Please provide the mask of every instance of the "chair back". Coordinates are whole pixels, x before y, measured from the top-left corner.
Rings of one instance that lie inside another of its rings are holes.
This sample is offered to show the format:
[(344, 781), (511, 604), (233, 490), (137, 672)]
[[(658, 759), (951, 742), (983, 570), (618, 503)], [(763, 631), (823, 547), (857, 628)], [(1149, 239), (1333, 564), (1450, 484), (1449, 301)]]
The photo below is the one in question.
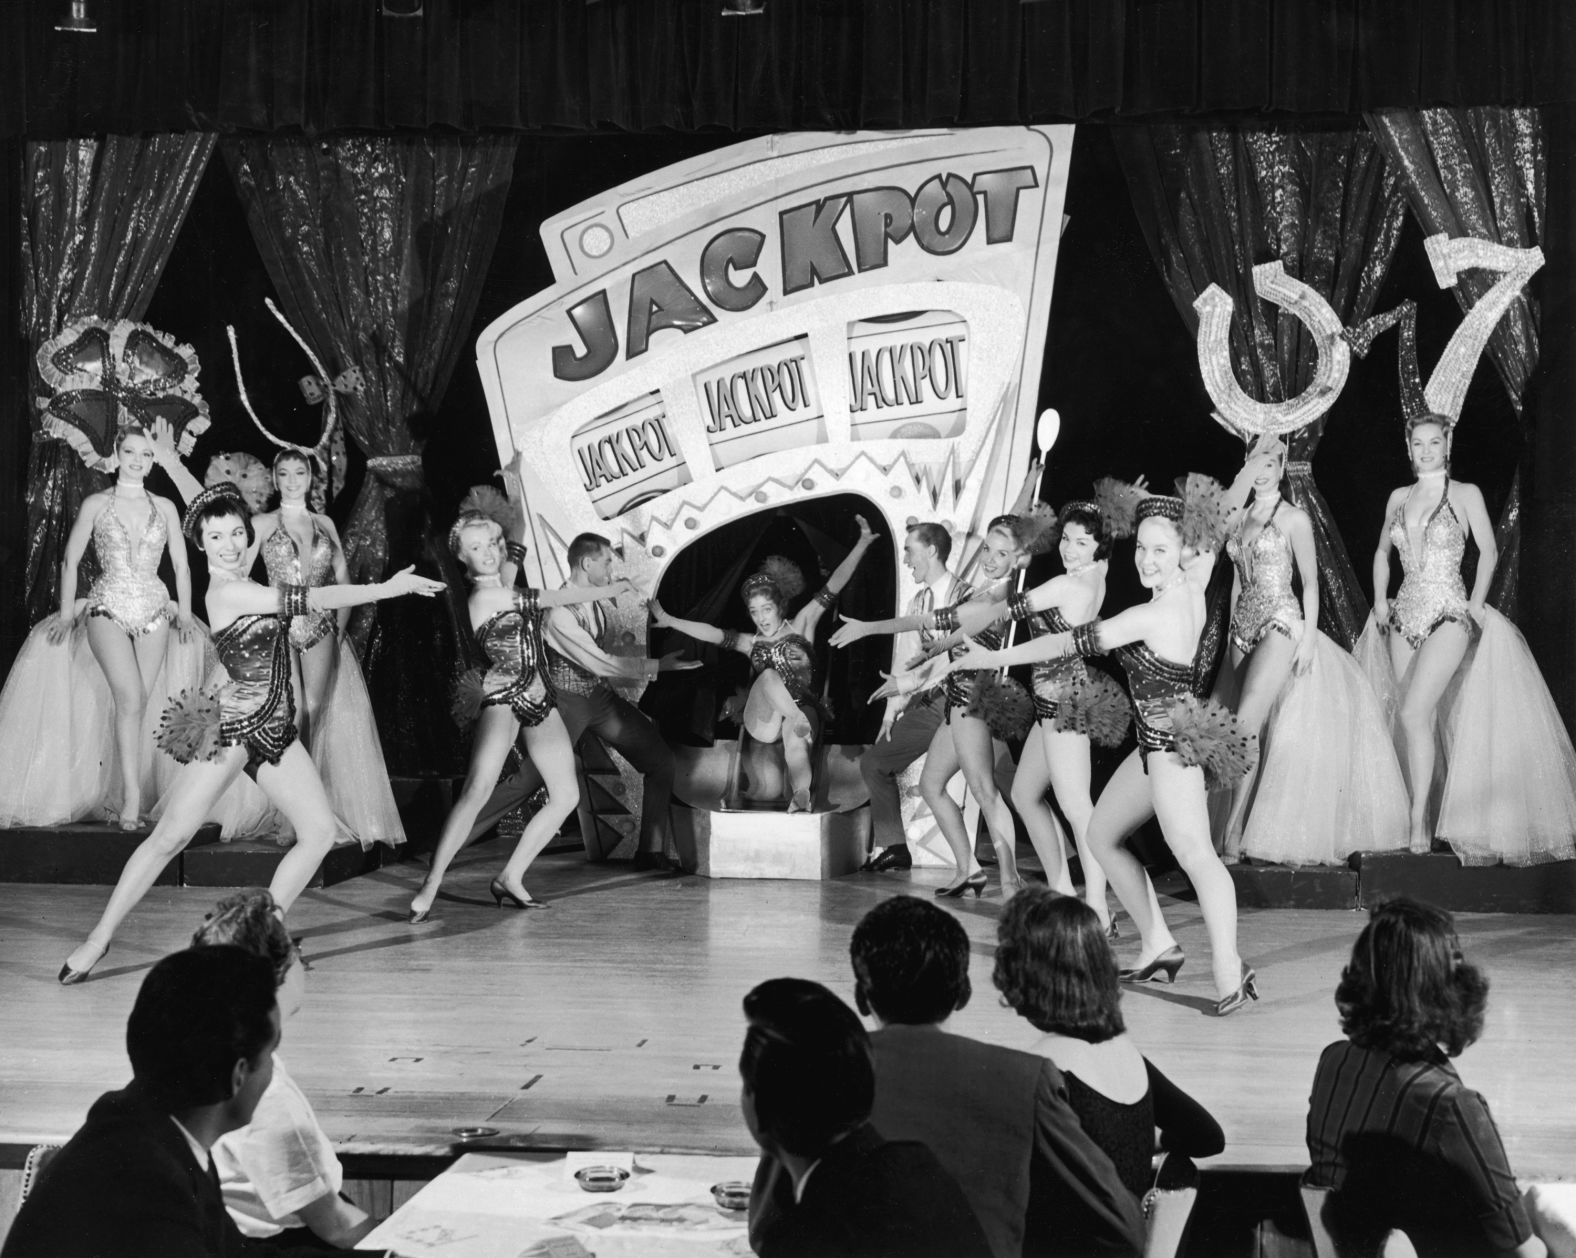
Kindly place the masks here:
[(1198, 1170), (1190, 1159), (1177, 1154), (1160, 1154), (1155, 1160), (1154, 1186), (1143, 1197), (1141, 1204), (1146, 1230), (1143, 1258), (1176, 1258), (1184, 1244), (1198, 1192)]
[(33, 1146), (29, 1151), (24, 1162), (19, 1192), (18, 1205), (25, 1201), (43, 1173), (49, 1162), (63, 1146), (45, 1143)]
[[(1314, 1247), (1316, 1258), (1341, 1258), (1339, 1248), (1323, 1220), (1323, 1209), (1330, 1192), (1330, 1188), (1311, 1185), (1304, 1181), (1299, 1187)], [(1417, 1258), (1417, 1252), (1405, 1233), (1393, 1228), (1385, 1238), (1379, 1250), (1380, 1258)]]

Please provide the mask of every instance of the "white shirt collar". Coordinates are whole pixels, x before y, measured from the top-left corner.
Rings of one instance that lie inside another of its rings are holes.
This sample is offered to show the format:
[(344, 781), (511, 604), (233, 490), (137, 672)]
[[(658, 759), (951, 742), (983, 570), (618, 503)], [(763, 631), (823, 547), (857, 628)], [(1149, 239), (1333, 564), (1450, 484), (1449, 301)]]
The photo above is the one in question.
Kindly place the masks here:
[(806, 1184), (811, 1175), (819, 1164), (821, 1159), (817, 1159), (807, 1167), (802, 1175), (794, 1181), (794, 1199), (796, 1204), (801, 1203)]
[(199, 1167), (206, 1171), (209, 1164), (209, 1150), (197, 1140), (187, 1128), (177, 1119), (172, 1115), (171, 1120), (176, 1126), (189, 1146)]

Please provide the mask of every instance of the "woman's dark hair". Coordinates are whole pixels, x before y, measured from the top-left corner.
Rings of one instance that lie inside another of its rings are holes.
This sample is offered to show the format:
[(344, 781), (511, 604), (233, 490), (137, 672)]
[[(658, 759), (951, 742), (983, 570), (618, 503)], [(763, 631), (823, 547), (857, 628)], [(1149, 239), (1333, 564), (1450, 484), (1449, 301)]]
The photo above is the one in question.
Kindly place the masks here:
[(287, 463), (298, 463), (305, 467), (315, 480), (316, 471), (311, 458), (307, 453), (292, 447), (287, 447), (279, 450), (272, 459), (271, 466), (271, 471), (277, 473), (281, 465)]
[(235, 945), (265, 959), (273, 966), (277, 984), (282, 984), (296, 957), (296, 950), (283, 921), (276, 911), (276, 902), (267, 890), (247, 890), (224, 898), (205, 916), (204, 923), (194, 933), (191, 946)]
[(1059, 514), (1057, 524), (1058, 538), (1068, 523), (1076, 523), (1085, 529), (1096, 542), (1094, 557), (1097, 561), (1107, 558), (1111, 549), (1111, 537), (1097, 508), (1084, 502), (1075, 502), (1065, 506)]
[(244, 523), (248, 547), (255, 542), (255, 531), (250, 513), (239, 491), (227, 483), (224, 487), (216, 486), (204, 492), (207, 500), (196, 499), (187, 511), (186, 530), (192, 543), (200, 548), (203, 530), (210, 521), (238, 517)]
[(1029, 886), (1011, 898), (999, 923), (993, 980), (1005, 1003), (1040, 1030), (1100, 1044), (1124, 1032), (1116, 964), (1095, 911), (1075, 897), (1063, 896), (1045, 887)]
[(1457, 1056), (1481, 1036), (1489, 986), (1487, 975), (1463, 959), (1452, 916), (1444, 910), (1402, 896), (1377, 906), (1360, 935), (1334, 994), (1343, 1032), (1358, 1047), (1381, 1050), (1404, 1062), (1433, 1058), (1438, 1046), (1450, 1057)]

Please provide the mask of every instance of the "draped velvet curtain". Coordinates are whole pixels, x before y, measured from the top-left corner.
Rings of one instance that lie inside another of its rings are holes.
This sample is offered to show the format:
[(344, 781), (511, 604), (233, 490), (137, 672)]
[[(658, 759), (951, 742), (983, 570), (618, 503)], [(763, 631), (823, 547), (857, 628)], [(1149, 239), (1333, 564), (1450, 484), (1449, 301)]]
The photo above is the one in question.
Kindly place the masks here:
[[(1162, 125), (1112, 129), (1139, 221), (1175, 305), (1192, 334), (1199, 324), (1192, 302), (1213, 281), (1234, 300), (1230, 341), (1236, 377), (1248, 395), (1268, 403), (1297, 396), (1312, 379), (1316, 356), (1312, 335), (1292, 314), (1261, 302), (1252, 288), (1251, 267), (1272, 259), (1322, 295), (1345, 325), (1352, 326), (1370, 314), (1399, 239), (1406, 201), (1374, 138), (1361, 130), (1285, 128), (1272, 125)], [(1327, 416), (1288, 437), (1287, 477), (1293, 501), (1307, 512), (1313, 525), (1321, 585), (1320, 628), (1350, 650), (1368, 616), (1367, 600), (1311, 469)]]
[[(366, 457), (366, 474), (343, 531), (352, 581), (371, 582), (431, 551), (435, 525), (426, 509), (421, 454), (430, 423), (466, 343), (499, 230), (517, 142), (511, 137), (453, 138), (429, 135), (226, 141), (223, 146), (261, 256), (289, 318), (336, 373), (359, 366), (366, 387), (337, 399), (345, 429)], [(391, 765), (432, 766), (452, 749), (431, 745), (433, 723), (417, 714), (446, 709), (446, 678), (435, 678), (430, 667), (434, 641), (444, 641), (455, 659), (458, 644), (446, 641), (458, 630), (432, 609), (390, 604), (380, 619), (371, 605), (357, 610), (349, 629), (366, 663)]]
[[(1481, 107), (1464, 109), (1383, 110), (1367, 115), (1367, 122), (1401, 180), (1413, 212), (1426, 233), (1476, 237), (1519, 249), (1536, 245), (1543, 239), (1547, 153), (1541, 112), (1535, 109)], [(1525, 287), (1492, 332), (1487, 350), (1510, 398), (1524, 442), (1527, 433), (1522, 399), (1539, 355), (1539, 307), (1533, 294)], [(1505, 615), (1515, 615), (1521, 540), (1521, 476), (1518, 469), (1496, 528), (1496, 541), (1500, 556), (1489, 598)], [(1453, 289), (1464, 313), (1490, 290), (1499, 276), (1472, 269), (1462, 274)], [(1422, 365), (1425, 380), (1433, 364)]]
[[(150, 301), (214, 145), (213, 135), (193, 134), (122, 136), (32, 144), (27, 147), (23, 213), (21, 217), (23, 328), (32, 352), (69, 322), (82, 316), (140, 319)], [(60, 563), (66, 539), (83, 498), (108, 483), (105, 475), (90, 471), (69, 444), (42, 434), (35, 410), (27, 482), (28, 527), (25, 592), (29, 621), (35, 622), (58, 608)], [(28, 378), (31, 396), (40, 396), (43, 386), (30, 362)]]

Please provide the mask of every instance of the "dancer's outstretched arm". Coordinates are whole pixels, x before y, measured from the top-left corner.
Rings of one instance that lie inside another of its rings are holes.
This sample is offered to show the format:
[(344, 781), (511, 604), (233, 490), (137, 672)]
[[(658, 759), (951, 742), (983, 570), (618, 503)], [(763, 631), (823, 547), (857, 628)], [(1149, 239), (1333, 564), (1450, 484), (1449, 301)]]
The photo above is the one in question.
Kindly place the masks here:
[(965, 655), (947, 663), (946, 672), (994, 670), (1021, 664), (1047, 661), (1079, 653), (1074, 642), (1083, 630), (1094, 640), (1100, 653), (1147, 638), (1165, 623), (1170, 614), (1166, 609), (1146, 603), (1125, 610), (1106, 620), (1099, 621), (1070, 632), (1042, 635), (1007, 649), (985, 650), (972, 641), (967, 644)]
[(754, 634), (732, 633), (706, 623), (673, 617), (667, 613), (655, 598), (648, 603), (654, 624), (658, 627), (674, 629), (698, 641), (721, 646), (731, 646), (747, 656), (753, 648), (756, 638)]
[[(367, 604), (409, 594), (417, 594), (430, 597), (446, 587), (443, 582), (414, 574), (413, 567), (407, 567), (381, 583), (321, 586), (306, 588), (306, 601), (311, 610), (324, 611)], [(208, 603), (214, 620), (223, 624), (240, 616), (278, 614), (284, 607), (284, 593), (280, 588), (247, 581), (231, 581), (209, 586)]]
[[(832, 572), (822, 591), (833, 598), (844, 589), (868, 550), (879, 537), (870, 527), (864, 516), (858, 515), (856, 519), (861, 533), (843, 562)], [(815, 629), (829, 602), (817, 596), (798, 612), (795, 618), (795, 628), (807, 638), (813, 638)]]
[(601, 587), (586, 587), (570, 585), (557, 590), (542, 590), (537, 593), (538, 605), (545, 608), (560, 607), (613, 599), (622, 594), (631, 594), (642, 597), (644, 592), (629, 579), (621, 579)]

